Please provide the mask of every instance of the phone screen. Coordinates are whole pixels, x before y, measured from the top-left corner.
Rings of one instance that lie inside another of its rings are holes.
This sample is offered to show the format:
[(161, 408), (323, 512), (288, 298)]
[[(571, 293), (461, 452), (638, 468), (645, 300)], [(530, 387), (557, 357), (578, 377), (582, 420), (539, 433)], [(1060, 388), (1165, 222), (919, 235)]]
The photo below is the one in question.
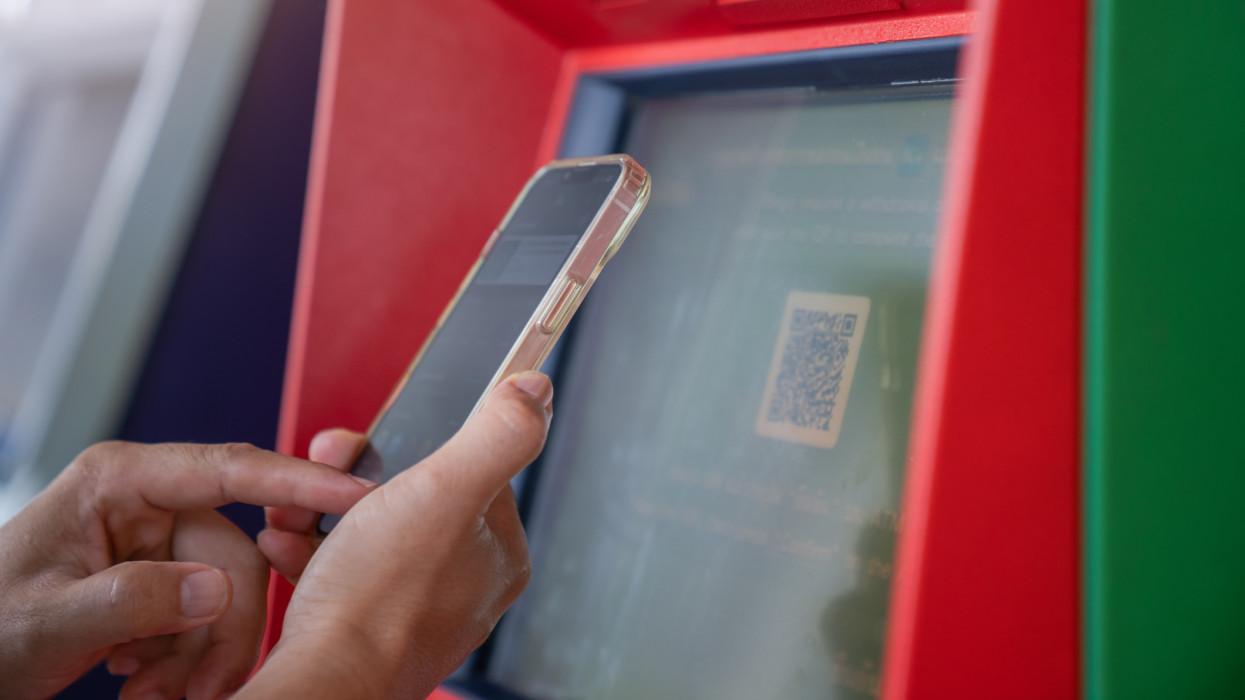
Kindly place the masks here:
[[(474, 276), (402, 388), (371, 431), (369, 441), (350, 472), (382, 484), (435, 451), (461, 427), (590, 223), (605, 203), (622, 172), (621, 164), (607, 163), (549, 170), (533, 184)], [(324, 515), (320, 527), (327, 532), (341, 516)]]

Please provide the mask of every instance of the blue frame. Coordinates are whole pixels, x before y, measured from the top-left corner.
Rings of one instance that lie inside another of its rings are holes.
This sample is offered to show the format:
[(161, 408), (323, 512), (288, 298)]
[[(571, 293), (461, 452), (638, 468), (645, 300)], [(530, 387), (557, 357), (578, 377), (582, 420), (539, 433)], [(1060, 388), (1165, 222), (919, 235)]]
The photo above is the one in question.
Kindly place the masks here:
[[(871, 45), (831, 48), (581, 76), (577, 82), (558, 157), (580, 157), (616, 152), (624, 141), (635, 104), (648, 99), (776, 89), (844, 90), (919, 85), (953, 85), (964, 38), (954, 37)], [(445, 686), (467, 700), (532, 700), (486, 679), (494, 636), (489, 639)], [(526, 523), (532, 508), (535, 490), (545, 458), (541, 457), (527, 469), (518, 496), (520, 513)], [(559, 384), (563, 358), (574, 352), (577, 323), (573, 321), (544, 368)], [(879, 99), (874, 92), (869, 101)]]

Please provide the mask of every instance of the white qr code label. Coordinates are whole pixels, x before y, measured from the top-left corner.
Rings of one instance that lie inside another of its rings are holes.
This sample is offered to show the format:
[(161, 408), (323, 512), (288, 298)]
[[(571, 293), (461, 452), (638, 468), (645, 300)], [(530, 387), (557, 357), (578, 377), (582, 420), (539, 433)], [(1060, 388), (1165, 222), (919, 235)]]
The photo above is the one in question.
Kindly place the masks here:
[(759, 435), (831, 449), (837, 443), (866, 324), (870, 303), (867, 297), (800, 292), (792, 292), (788, 296), (756, 425), (756, 431)]

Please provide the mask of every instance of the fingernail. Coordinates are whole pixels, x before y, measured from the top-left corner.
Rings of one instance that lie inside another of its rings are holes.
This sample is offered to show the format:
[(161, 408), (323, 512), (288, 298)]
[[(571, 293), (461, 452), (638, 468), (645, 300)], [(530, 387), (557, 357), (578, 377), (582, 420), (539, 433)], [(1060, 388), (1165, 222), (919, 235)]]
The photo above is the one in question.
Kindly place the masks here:
[(210, 616), (216, 613), (224, 606), (227, 593), (227, 583), (222, 572), (214, 569), (208, 569), (192, 573), (184, 578), (181, 589), (181, 609), (184, 616), (194, 618)]
[(140, 666), (140, 662), (136, 659), (128, 657), (123, 657), (109, 660), (107, 664), (107, 668), (110, 674), (118, 676), (129, 676), (136, 672)]
[(348, 476), (354, 480), (358, 483), (366, 488), (371, 488), (377, 486), (377, 482), (370, 480), (360, 476), (349, 474)]
[(553, 390), (550, 378), (539, 372), (532, 371), (519, 374), (514, 381), (515, 386), (540, 401), (542, 405), (547, 405), (551, 399)]

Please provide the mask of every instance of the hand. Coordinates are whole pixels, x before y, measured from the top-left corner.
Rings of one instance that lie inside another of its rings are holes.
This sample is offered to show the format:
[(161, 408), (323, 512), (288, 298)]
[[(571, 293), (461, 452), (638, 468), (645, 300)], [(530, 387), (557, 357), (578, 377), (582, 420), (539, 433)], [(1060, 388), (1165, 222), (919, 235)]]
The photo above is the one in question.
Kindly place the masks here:
[[(302, 573), (322, 540), (314, 528), (322, 512), (311, 509), (295, 507), (265, 507), (266, 528), (258, 534), (257, 541), (260, 551), (268, 560), (272, 569), (296, 585)], [(344, 429), (335, 428), (322, 431), (313, 437), (309, 445), (308, 456), (314, 462), (328, 465), (342, 472), (348, 471), (367, 442), (365, 435)]]
[(273, 506), (297, 506), (341, 514), (370, 491), (369, 487), (331, 468), (242, 445), (143, 445), (116, 442), (97, 445), (84, 452), (45, 491), (0, 530), (0, 684), (4, 698), (40, 698), (54, 694), (106, 657), (111, 671), (129, 676), (120, 697), (216, 698), (239, 688), (254, 665), (264, 624), (268, 564), (252, 541), (212, 508), (234, 501)]
[[(546, 376), (531, 371), (506, 380), (490, 395), (478, 413), (436, 453), (392, 479), (353, 507), (314, 553), (310, 538), (315, 514), (295, 509), (272, 509), (268, 515), (271, 529), (260, 535), (261, 547), (281, 573), (298, 582), (285, 618), (281, 641), (239, 697), (424, 697), (484, 641), (501, 615), (525, 587), (531, 570), (527, 547), (509, 481), (541, 452), (552, 410), (552, 386)], [(312, 441), (315, 457), (346, 465), (362, 445), (362, 437), (334, 430)]]

